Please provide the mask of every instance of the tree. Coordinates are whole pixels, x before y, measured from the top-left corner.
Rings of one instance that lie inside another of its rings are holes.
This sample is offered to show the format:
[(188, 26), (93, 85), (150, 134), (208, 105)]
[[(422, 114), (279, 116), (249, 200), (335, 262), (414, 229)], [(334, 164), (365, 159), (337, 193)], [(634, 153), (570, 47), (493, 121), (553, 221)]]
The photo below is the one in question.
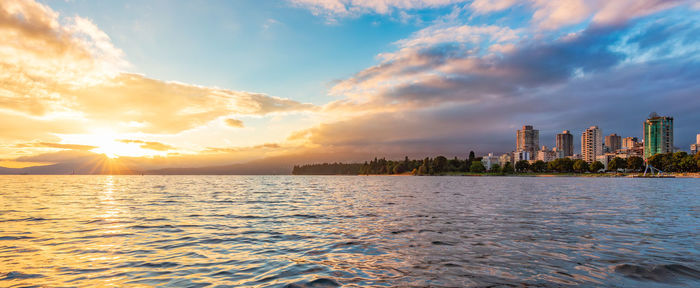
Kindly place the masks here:
[[(507, 162), (503, 165), (502, 169), (502, 173), (509, 174), (510, 174), (514, 173), (514, 169), (512, 164), (510, 163), (512, 162)], [(700, 164), (700, 159), (699, 162)]]
[(427, 166), (428, 165), (423, 164), (418, 168), (417, 173), (419, 175), (425, 175), (429, 174), (429, 170)]
[(590, 166), (590, 168), (591, 172), (596, 173), (597, 173), (601, 170), (605, 168), (604, 164), (603, 163), (599, 161), (594, 161)]
[(482, 173), (486, 170), (483, 164), (479, 161), (473, 161), (470, 167), (470, 171), (474, 173)]
[(641, 170), (644, 165), (644, 160), (640, 157), (634, 156), (627, 158), (627, 168), (633, 170), (633, 171), (637, 171)]
[(473, 162), (475, 159), (475, 155), (474, 151), (470, 151), (468, 160), (469, 162)]
[(451, 171), (460, 171), (462, 165), (460, 160), (456, 157), (455, 158), (448, 161), (448, 170)]
[(544, 161), (540, 160), (537, 160), (532, 164), (530, 168), (533, 172), (537, 172), (537, 173), (545, 171), (547, 167), (547, 165)]
[(573, 165), (574, 161), (569, 158), (558, 158), (548, 163), (548, 165), (547, 165), (550, 170), (557, 171), (561, 173), (567, 173), (573, 171)]
[(491, 169), (488, 171), (496, 173), (501, 172), (501, 168), (499, 164), (495, 163), (491, 165)]
[(681, 171), (684, 172), (693, 172), (697, 171), (697, 164), (695, 160), (692, 155), (686, 155), (680, 162), (679, 166)]
[(573, 165), (573, 170), (578, 173), (583, 173), (589, 171), (590, 168), (587, 162), (583, 160), (579, 159), (575, 161)]
[(627, 161), (619, 157), (614, 157), (610, 162), (608, 165), (608, 169), (611, 171), (616, 171), (619, 169), (626, 169), (627, 167)]
[(443, 173), (447, 171), (448, 163), (448, 161), (446, 157), (442, 156), (438, 156), (433, 160), (432, 165), (432, 172), (437, 174), (438, 173)]
[(403, 162), (398, 162), (393, 168), (393, 174), (400, 174), (404, 172), (405, 172), (405, 166)]
[(522, 172), (526, 172), (530, 167), (530, 165), (528, 161), (526, 160), (521, 160), (517, 162), (516, 161), (515, 167), (516, 171), (522, 173)]

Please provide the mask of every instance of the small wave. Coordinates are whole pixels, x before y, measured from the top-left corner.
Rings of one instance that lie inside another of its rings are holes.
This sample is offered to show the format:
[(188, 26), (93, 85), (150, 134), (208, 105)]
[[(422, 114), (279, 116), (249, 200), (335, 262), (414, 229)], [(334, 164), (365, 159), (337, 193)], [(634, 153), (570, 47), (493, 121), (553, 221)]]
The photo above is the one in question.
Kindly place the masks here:
[(28, 239), (32, 239), (35, 237), (21, 236), (0, 236), (0, 241), (5, 240), (21, 240)]
[(700, 280), (700, 271), (694, 269), (680, 264), (655, 265), (651, 266), (643, 266), (628, 264), (623, 264), (614, 267), (614, 271), (628, 277), (641, 280), (649, 280), (659, 282), (674, 282), (681, 278)]
[(288, 284), (282, 287), (286, 288), (324, 288), (339, 287), (342, 285), (337, 282), (331, 279), (325, 278), (321, 278), (305, 283)]
[(313, 219), (324, 218), (324, 217), (319, 215), (313, 214), (292, 214), (294, 215), (290, 215), (290, 217), (298, 218)]
[(6, 280), (21, 279), (25, 279), (42, 278), (46, 276), (39, 274), (27, 274), (15, 271), (11, 271), (13, 272), (5, 273), (6, 274), (0, 273), (0, 280)]
[(86, 239), (103, 238), (122, 237), (127, 237), (135, 235), (131, 233), (107, 233), (105, 234), (91, 235), (79, 237), (76, 238), (79, 239)]
[(41, 217), (28, 217), (26, 218), (14, 219), (0, 220), (0, 222), (14, 222), (31, 221), (44, 221), (49, 220), (49, 219)]

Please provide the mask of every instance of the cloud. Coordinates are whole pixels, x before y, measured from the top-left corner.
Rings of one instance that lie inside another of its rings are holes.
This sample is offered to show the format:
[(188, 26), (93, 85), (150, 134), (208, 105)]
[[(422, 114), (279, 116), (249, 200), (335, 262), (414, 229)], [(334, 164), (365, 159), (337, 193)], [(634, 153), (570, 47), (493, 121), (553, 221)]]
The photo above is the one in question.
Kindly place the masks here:
[(397, 9), (404, 10), (413, 9), (434, 8), (443, 7), (454, 4), (468, 2), (467, 0), (288, 0), (294, 5), (309, 9), (314, 15), (323, 15), (331, 17), (339, 16), (342, 17), (352, 16), (365, 13), (387, 14)]
[(130, 143), (139, 144), (140, 148), (152, 150), (157, 151), (163, 151), (176, 150), (176, 147), (166, 144), (159, 142), (151, 141), (135, 140), (125, 139), (121, 139), (123, 140), (118, 140), (118, 142), (130, 144)]
[(531, 13), (533, 27), (543, 30), (554, 30), (566, 26), (578, 24), (589, 20), (599, 25), (613, 25), (622, 24), (630, 20), (682, 5), (694, 7), (699, 5), (691, 0), (559, 0), (555, 1), (545, 0), (476, 0), (472, 1), (464, 0), (394, 0), (369, 1), (361, 0), (289, 0), (293, 5), (309, 9), (313, 14), (327, 17), (332, 20), (339, 17), (349, 17), (369, 13), (384, 15), (396, 11), (400, 13), (406, 10), (438, 8), (452, 6), (460, 6), (454, 4), (463, 4), (477, 15), (487, 14), (513, 8), (525, 9)]
[(21, 148), (31, 147), (48, 148), (66, 149), (73, 150), (79, 150), (88, 151), (97, 148), (96, 146), (85, 145), (77, 144), (64, 144), (60, 143), (42, 142), (36, 143), (25, 143), (17, 144), (16, 147)]
[(244, 125), (243, 121), (231, 118), (229, 118), (225, 120), (225, 122), (228, 126), (236, 128), (243, 128), (244, 126)]
[(157, 134), (162, 133), (175, 133), (193, 128), (230, 114), (245, 115), (264, 115), (280, 112), (312, 110), (315, 106), (286, 99), (255, 93), (234, 91), (225, 89), (205, 87), (175, 82), (169, 82), (152, 79), (136, 74), (122, 74), (99, 85), (65, 91), (65, 95), (70, 95), (75, 100), (67, 106), (75, 110), (82, 111), (88, 118), (98, 122), (111, 123), (121, 123), (136, 122), (139, 126), (123, 128), (126, 130)]
[[(86, 128), (109, 127), (120, 132), (138, 132), (156, 134), (176, 133), (201, 126), (226, 115), (264, 115), (287, 112), (313, 110), (315, 106), (264, 94), (201, 86), (178, 82), (157, 80), (139, 74), (124, 72), (130, 66), (123, 52), (112, 44), (109, 36), (88, 19), (79, 17), (63, 17), (48, 7), (37, 2), (8, 0), (0, 3), (0, 115), (5, 122), (10, 122), (12, 118), (23, 118), (37, 123), (50, 123), (25, 137), (43, 137), (63, 133), (78, 133)], [(25, 132), (14, 134), (17, 129), (11, 128), (0, 131), (0, 138), (24, 137)], [(71, 127), (52, 123), (79, 122)]]
[(207, 147), (204, 153), (221, 153), (242, 152), (254, 150), (269, 149), (277, 149), (283, 147), (276, 143), (266, 143), (258, 145), (245, 147)]
[(515, 5), (520, 1), (516, 0), (474, 0), (469, 6), (472, 10), (480, 14), (494, 12), (504, 10), (511, 7)]
[[(663, 115), (677, 116), (676, 140), (680, 147), (690, 140), (692, 123), (696, 123), (700, 103), (695, 95), (700, 92), (700, 87), (694, 79), (700, 75), (700, 28), (697, 15), (676, 12), (673, 16), (652, 16), (628, 23), (592, 24), (582, 31), (557, 37), (529, 37), (504, 29), (438, 23), (397, 42), (398, 51), (378, 55), (381, 62), (337, 83), (330, 91), (336, 95), (348, 97), (324, 106), (328, 114), (343, 112), (343, 117), (328, 120), (314, 128), (297, 131), (290, 135), (289, 141), (303, 141), (316, 149), (339, 148), (363, 152), (387, 153), (394, 156), (436, 153), (460, 155), (472, 149), (482, 153), (512, 151), (514, 143), (513, 132), (523, 124), (532, 124), (541, 129), (542, 143), (551, 146), (556, 132), (566, 129), (574, 131), (593, 125), (599, 125), (607, 132), (640, 137), (639, 124), (650, 111), (664, 107)], [(441, 31), (454, 31), (444, 34), (453, 37), (443, 37)]]
[(631, 20), (682, 5), (690, 5), (695, 1), (683, 0), (617, 0), (613, 1), (603, 0), (560, 0), (556, 1), (542, 0), (476, 0), (469, 6), (474, 12), (481, 14), (500, 11), (514, 7), (528, 7), (532, 12), (532, 22), (536, 28), (546, 30), (553, 30), (563, 27), (578, 24), (590, 20), (596, 25), (619, 25)]

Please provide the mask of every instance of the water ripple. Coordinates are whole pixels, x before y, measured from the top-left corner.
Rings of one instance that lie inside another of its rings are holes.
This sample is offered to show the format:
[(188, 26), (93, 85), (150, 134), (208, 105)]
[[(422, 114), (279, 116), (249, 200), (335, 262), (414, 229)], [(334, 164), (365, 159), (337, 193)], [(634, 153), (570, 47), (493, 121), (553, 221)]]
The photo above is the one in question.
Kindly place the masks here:
[(0, 286), (33, 287), (173, 286), (178, 287), (519, 287), (613, 286), (618, 287), (700, 287), (698, 240), (700, 217), (700, 179), (622, 179), (479, 177), (336, 177), (286, 176), (27, 176), (0, 176), (0, 275)]

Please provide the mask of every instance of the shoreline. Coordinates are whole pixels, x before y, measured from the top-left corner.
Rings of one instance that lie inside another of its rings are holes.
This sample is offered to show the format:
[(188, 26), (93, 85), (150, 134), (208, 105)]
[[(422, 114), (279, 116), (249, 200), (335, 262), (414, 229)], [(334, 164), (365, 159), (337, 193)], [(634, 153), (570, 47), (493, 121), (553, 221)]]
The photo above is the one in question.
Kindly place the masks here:
[[(452, 173), (433, 175), (414, 175), (409, 173), (395, 174), (361, 174), (355, 176), (437, 176), (437, 177), (444, 176), (482, 177), (567, 177), (600, 178), (700, 178), (700, 173), (666, 173), (665, 176), (672, 176), (670, 177), (650, 177), (652, 176), (642, 177), (643, 173), (619, 173), (615, 174), (609, 173), (529, 173), (511, 174), (489, 173), (468, 173), (470, 172), (456, 173)], [(341, 176), (341, 174), (335, 175), (313, 175), (309, 174), (308, 176)], [(354, 176), (356, 175), (346, 175), (349, 176)]]

